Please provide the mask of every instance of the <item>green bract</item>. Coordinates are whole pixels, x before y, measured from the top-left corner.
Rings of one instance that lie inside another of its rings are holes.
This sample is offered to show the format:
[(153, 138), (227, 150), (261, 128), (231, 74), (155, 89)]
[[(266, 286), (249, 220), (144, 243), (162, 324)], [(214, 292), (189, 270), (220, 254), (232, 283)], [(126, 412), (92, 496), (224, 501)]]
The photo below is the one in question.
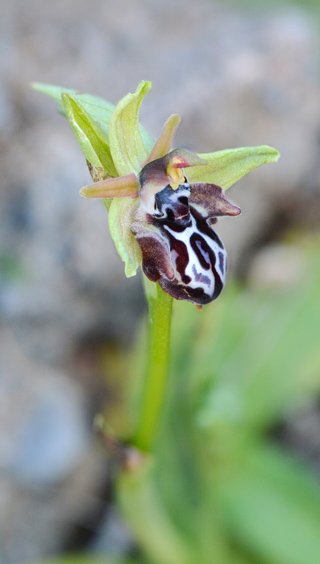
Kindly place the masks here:
[[(100, 98), (65, 88), (35, 83), (33, 87), (37, 90), (54, 98), (59, 104), (59, 110), (67, 116), (87, 162), (91, 175), (95, 183), (82, 189), (81, 194), (89, 198), (102, 198), (109, 212), (110, 231), (118, 252), (125, 264), (125, 273), (127, 277), (135, 275), (141, 261), (141, 250), (131, 231), (133, 220), (133, 214), (136, 210), (140, 187), (138, 177), (140, 171), (146, 163), (161, 158), (169, 152), (175, 131), (180, 121), (179, 116), (175, 115), (170, 117), (156, 143), (139, 123), (139, 111), (142, 100), (152, 87), (150, 82), (142, 81), (134, 94), (128, 94), (115, 106)], [(257, 147), (246, 147), (198, 155), (208, 163), (189, 167), (187, 176), (189, 183), (208, 183), (215, 184), (226, 190), (247, 173), (265, 163), (275, 162), (280, 154), (273, 148), (264, 145)]]
[(68, 94), (62, 93), (61, 97), (64, 110), (81, 148), (88, 162), (93, 168), (101, 171), (101, 179), (118, 176), (117, 172), (110, 149), (110, 142), (107, 132), (90, 115), (78, 101)]

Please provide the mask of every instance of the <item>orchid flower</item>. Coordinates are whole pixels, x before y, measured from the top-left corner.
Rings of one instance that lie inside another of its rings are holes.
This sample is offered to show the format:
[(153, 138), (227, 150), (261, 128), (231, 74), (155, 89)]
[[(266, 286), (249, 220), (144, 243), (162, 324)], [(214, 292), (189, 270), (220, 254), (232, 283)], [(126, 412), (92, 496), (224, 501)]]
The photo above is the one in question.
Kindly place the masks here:
[(126, 275), (133, 276), (141, 264), (145, 276), (153, 282), (158, 282), (162, 289), (176, 299), (189, 301), (201, 307), (218, 297), (224, 285), (227, 265), (227, 255), (219, 236), (212, 227), (220, 216), (238, 216), (241, 210), (225, 196), (224, 191), (248, 172), (264, 163), (276, 161), (279, 155), (277, 151), (267, 146), (241, 148), (199, 155), (185, 149), (171, 150), (172, 141), (180, 120), (179, 115), (172, 115), (165, 124), (162, 133), (155, 143), (139, 124), (139, 111), (142, 100), (151, 87), (150, 82), (141, 82), (135, 94), (128, 94), (116, 107), (98, 98), (52, 87), (35, 86), (40, 90), (60, 100), (87, 160), (94, 183), (82, 189), (79, 194), (87, 198), (102, 198), (109, 211), (109, 222), (111, 235), (124, 262)]
[[(206, 161), (189, 151), (181, 149), (172, 151), (161, 157), (153, 159), (158, 152), (155, 150), (139, 174), (96, 183), (82, 190), (82, 194), (88, 197), (109, 197), (111, 189), (114, 197), (120, 193), (123, 198), (131, 198), (131, 211), (130, 229), (140, 247), (142, 255), (142, 267), (145, 275), (153, 282), (158, 282), (163, 290), (175, 298), (190, 301), (200, 306), (210, 302), (219, 295), (225, 283), (226, 253), (219, 237), (212, 227), (220, 215), (238, 215), (241, 211), (225, 197), (221, 188), (215, 184), (201, 183), (190, 184), (182, 171), (187, 167), (206, 165)], [(172, 116), (171, 121), (176, 121), (176, 116)]]

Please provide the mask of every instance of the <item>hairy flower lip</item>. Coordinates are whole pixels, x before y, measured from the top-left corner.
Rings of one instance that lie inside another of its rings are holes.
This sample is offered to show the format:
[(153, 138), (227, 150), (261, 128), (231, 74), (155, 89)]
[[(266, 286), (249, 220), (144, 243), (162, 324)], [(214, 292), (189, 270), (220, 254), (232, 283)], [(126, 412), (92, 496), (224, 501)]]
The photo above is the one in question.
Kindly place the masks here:
[[(139, 207), (133, 216), (134, 220), (131, 229), (141, 249), (142, 257), (142, 266), (144, 273), (151, 281), (159, 283), (163, 290), (176, 299), (189, 301), (198, 306), (202, 306), (217, 298), (222, 290), (225, 282), (226, 262), (226, 253), (218, 236), (212, 228), (218, 217), (226, 215), (235, 216), (241, 213), (241, 209), (228, 200), (219, 186), (212, 184), (201, 183), (189, 185), (187, 178), (184, 174), (177, 178), (179, 186), (172, 186), (172, 160), (180, 170), (186, 162), (184, 150), (176, 150), (146, 165), (140, 173), (140, 194)], [(192, 154), (192, 163), (188, 162), (189, 167), (200, 162), (196, 155)]]

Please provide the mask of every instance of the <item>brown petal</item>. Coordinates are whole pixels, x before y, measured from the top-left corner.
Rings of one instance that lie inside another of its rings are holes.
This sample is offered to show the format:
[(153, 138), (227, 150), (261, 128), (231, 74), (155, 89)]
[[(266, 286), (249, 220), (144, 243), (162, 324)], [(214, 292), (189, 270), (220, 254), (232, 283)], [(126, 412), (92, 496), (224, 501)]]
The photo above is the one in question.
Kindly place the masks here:
[(170, 280), (174, 278), (175, 273), (171, 261), (169, 248), (164, 239), (163, 239), (155, 232), (149, 228), (144, 227), (140, 222), (136, 221), (131, 225), (131, 230), (140, 246), (142, 253), (142, 267), (145, 274), (151, 281), (155, 282), (161, 279), (163, 276)]
[(137, 198), (139, 195), (139, 189), (136, 174), (132, 173), (125, 176), (100, 181), (85, 187), (80, 190), (80, 195), (89, 198), (103, 198), (126, 197)]
[(151, 152), (143, 166), (156, 159), (161, 158), (169, 152), (173, 139), (174, 135), (179, 124), (181, 119), (179, 115), (175, 114), (170, 116), (164, 126), (162, 131)]
[(191, 192), (189, 199), (189, 203), (195, 205), (203, 214), (209, 218), (213, 218), (226, 215), (233, 216), (238, 216), (241, 212), (240, 208), (231, 202), (224, 194), (222, 188), (214, 184), (202, 183), (190, 184)]

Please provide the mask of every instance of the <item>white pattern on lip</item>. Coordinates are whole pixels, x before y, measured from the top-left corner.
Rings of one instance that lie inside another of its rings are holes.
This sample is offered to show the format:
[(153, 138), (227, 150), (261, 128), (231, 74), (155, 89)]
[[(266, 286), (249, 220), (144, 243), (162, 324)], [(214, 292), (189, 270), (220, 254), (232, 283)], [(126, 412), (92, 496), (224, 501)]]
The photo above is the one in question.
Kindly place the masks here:
[[(157, 194), (156, 213), (152, 216), (155, 221), (154, 225), (158, 230), (160, 236), (167, 241), (171, 262), (175, 271), (174, 279), (169, 282), (159, 280), (160, 285), (164, 284), (169, 289), (174, 289), (177, 294), (181, 292), (184, 300), (188, 294), (192, 298), (195, 293), (199, 293), (199, 302), (208, 303), (219, 295), (225, 283), (226, 252), (217, 234), (207, 222), (200, 211), (189, 205), (190, 186), (186, 183), (176, 191), (170, 190), (168, 186), (162, 191)], [(180, 211), (182, 205), (186, 210), (181, 216)], [(185, 198), (185, 204), (180, 201)]]

